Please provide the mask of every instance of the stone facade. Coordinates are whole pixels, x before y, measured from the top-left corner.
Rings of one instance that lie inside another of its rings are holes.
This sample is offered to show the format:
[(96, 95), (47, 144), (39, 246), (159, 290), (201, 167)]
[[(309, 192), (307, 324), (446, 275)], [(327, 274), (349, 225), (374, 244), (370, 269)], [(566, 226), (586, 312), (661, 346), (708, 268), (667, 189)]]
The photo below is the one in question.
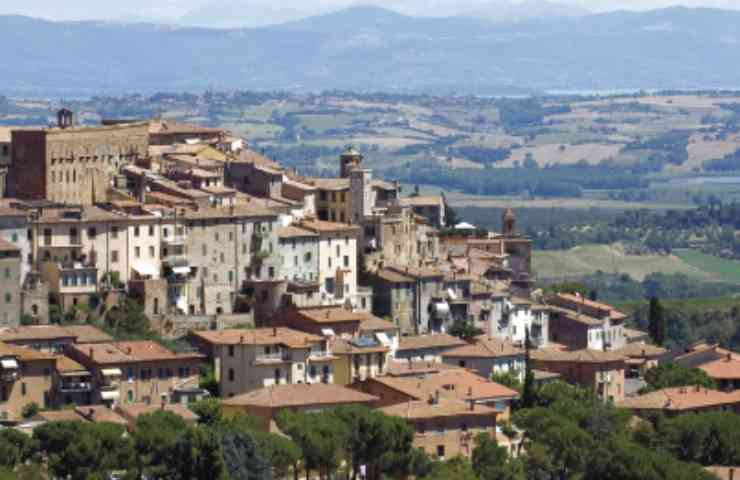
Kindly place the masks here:
[(134, 163), (148, 154), (148, 123), (132, 123), (112, 126), (56, 128), (33, 130), (16, 130), (12, 132), (13, 149), (8, 191), (12, 196), (23, 199), (40, 199), (86, 205), (105, 200), (113, 177), (123, 166)]
[(0, 327), (11, 327), (19, 325), (20, 321), (22, 300), (21, 295), (22, 260), (20, 249), (15, 245), (0, 239)]
[(0, 357), (3, 361), (3, 365), (0, 369), (0, 421), (21, 421), (23, 408), (30, 403), (35, 403), (42, 409), (51, 407), (52, 372), (55, 364), (55, 357), (19, 347), (11, 347), (0, 343)]

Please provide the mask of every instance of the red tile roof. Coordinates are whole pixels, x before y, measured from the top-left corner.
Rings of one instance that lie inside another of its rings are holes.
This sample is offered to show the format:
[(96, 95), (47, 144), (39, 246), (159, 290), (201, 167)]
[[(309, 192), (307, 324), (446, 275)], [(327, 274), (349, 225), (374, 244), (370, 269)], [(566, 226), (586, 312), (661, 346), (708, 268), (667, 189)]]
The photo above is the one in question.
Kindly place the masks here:
[(376, 401), (377, 397), (337, 385), (320, 383), (318, 384), (290, 384), (271, 386), (223, 400), (221, 405), (230, 406), (251, 406), (277, 408), (328, 405), (341, 405), (357, 403), (370, 403)]
[(740, 404), (740, 391), (730, 393), (707, 389), (702, 387), (687, 386), (681, 387), (667, 388), (624, 400), (617, 403), (618, 407), (640, 410), (656, 410), (681, 411), (717, 407)]

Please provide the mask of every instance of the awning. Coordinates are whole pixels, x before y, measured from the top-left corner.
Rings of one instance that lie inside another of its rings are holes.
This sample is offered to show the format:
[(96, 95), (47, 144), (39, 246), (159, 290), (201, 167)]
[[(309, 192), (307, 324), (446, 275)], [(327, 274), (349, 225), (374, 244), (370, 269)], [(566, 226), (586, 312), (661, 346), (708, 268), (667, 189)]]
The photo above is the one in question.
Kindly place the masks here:
[(189, 275), (191, 270), (190, 267), (182, 266), (177, 266), (172, 268), (173, 273), (174, 273), (178, 275)]
[(155, 266), (150, 264), (144, 264), (140, 265), (134, 266), (134, 270), (141, 276), (157, 276), (159, 272)]
[(120, 397), (120, 393), (117, 389), (112, 391), (101, 391), (101, 398), (104, 400), (115, 400), (119, 398)]
[(389, 347), (393, 344), (389, 338), (385, 332), (376, 332), (375, 335), (378, 341), (383, 345), (387, 347)]
[(107, 377), (112, 376), (119, 376), (123, 375), (121, 369), (117, 368), (110, 368), (108, 369), (102, 369), (101, 371), (102, 375)]
[(335, 337), (336, 335), (332, 328), (324, 328), (320, 330), (324, 336), (331, 337)]
[(0, 361), (0, 365), (1, 365), (3, 369), (10, 370), (16, 370), (20, 367), (15, 359), (3, 359), (1, 360)]

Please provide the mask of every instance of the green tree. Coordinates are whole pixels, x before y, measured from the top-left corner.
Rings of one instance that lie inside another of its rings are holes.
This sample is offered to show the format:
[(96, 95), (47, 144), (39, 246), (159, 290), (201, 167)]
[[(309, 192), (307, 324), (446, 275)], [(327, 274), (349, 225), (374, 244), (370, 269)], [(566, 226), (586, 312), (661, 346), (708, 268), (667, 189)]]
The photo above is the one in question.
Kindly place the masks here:
[(473, 323), (465, 319), (457, 318), (450, 327), (448, 333), (459, 338), (469, 341), (473, 340), (475, 337), (484, 333), (484, 331), (474, 326)]
[(663, 307), (657, 297), (650, 297), (648, 322), (649, 323), (648, 332), (653, 341), (658, 345), (663, 345), (666, 339), (667, 326), (666, 325)]
[(188, 427), (184, 433), (180, 435), (173, 449), (170, 453), (169, 464), (170, 473), (167, 477), (179, 480), (228, 480), (228, 475), (222, 449), (221, 435), (215, 428), (206, 426), (200, 427)]
[(462, 457), (456, 457), (447, 461), (437, 462), (433, 463), (429, 471), (425, 476), (421, 477), (425, 480), (479, 480), (469, 460)]
[(521, 391), (522, 387), (522, 383), (520, 380), (520, 375), (518, 370), (509, 370), (505, 372), (492, 373), (491, 377), (491, 381), (505, 386), (518, 391)]
[(33, 459), (39, 454), (39, 444), (37, 440), (15, 429), (7, 428), (0, 431), (0, 465), (13, 466), (19, 463), (24, 463)]
[(347, 428), (340, 418), (334, 415), (326, 415), (318, 413), (310, 413), (282, 411), (277, 418), (278, 425), (282, 431), (292, 438), (302, 451), (307, 478), (312, 470), (317, 470), (322, 478), (332, 476), (339, 465), (345, 453), (347, 435)]
[(108, 312), (106, 319), (106, 325), (117, 337), (132, 338), (147, 338), (152, 336), (149, 320), (146, 316), (143, 305), (132, 298), (127, 297), (119, 306), (112, 309)]
[(302, 453), (299, 447), (292, 440), (281, 435), (258, 431), (253, 432), (254, 439), (260, 452), (271, 467), (274, 478), (286, 478), (292, 470), (297, 473), (299, 468), (299, 462), (302, 457)]
[(481, 480), (518, 480), (524, 478), (524, 474), (521, 464), (517, 461), (511, 459), (506, 448), (497, 445), (496, 440), (486, 433), (479, 433), (475, 439), (475, 446), (472, 453), (472, 466), (477, 476)]
[(182, 418), (168, 411), (158, 411), (154, 413), (141, 415), (136, 422), (136, 427), (132, 435), (137, 457), (137, 468), (140, 475), (156, 478), (166, 477), (170, 470), (170, 463), (171, 457), (179, 438), (187, 430), (187, 425)]
[(25, 419), (31, 418), (36, 415), (39, 411), (39, 407), (38, 403), (34, 402), (28, 402), (22, 409), (21, 415)]
[(235, 428), (227, 427), (222, 430), (221, 435), (221, 443), (223, 454), (224, 463), (230, 480), (272, 480), (271, 468), (266, 459), (259, 450), (256, 442), (253, 436), (249, 433)]
[(527, 327), (525, 330), (525, 376), (522, 391), (522, 406), (525, 408), (529, 408), (533, 406), (535, 401), (534, 394), (535, 396), (534, 387), (534, 374), (532, 370), (530, 355), (531, 344), (530, 339), (529, 330)]
[(210, 397), (212, 398), (206, 398), (190, 404), (189, 408), (198, 416), (200, 425), (201, 424), (212, 426), (218, 424), (223, 420), (220, 409), (220, 403), (218, 399)]
[(646, 371), (644, 377), (646, 384), (640, 392), (645, 393), (666, 388), (688, 386), (697, 386), (712, 389), (716, 389), (716, 384), (714, 380), (706, 374), (703, 370), (695, 368), (689, 368), (673, 363), (663, 363)]

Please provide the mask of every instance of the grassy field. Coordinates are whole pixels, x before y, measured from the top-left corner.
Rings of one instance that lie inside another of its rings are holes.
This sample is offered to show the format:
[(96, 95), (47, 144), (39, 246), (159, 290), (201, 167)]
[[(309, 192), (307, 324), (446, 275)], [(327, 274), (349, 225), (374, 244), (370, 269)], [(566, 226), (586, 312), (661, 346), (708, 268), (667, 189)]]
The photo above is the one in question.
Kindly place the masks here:
[[(655, 255), (627, 256), (618, 245), (613, 246), (605, 245), (584, 245), (565, 251), (535, 251), (533, 257), (533, 268), (538, 278), (545, 279), (572, 278), (601, 271), (609, 273), (628, 274), (634, 279), (640, 281), (647, 275), (654, 272), (673, 273), (682, 273), (698, 279), (709, 280), (713, 278), (713, 273), (705, 271), (701, 265), (693, 265), (674, 255), (667, 256)], [(740, 284), (740, 270), (737, 279)]]
[(701, 270), (717, 280), (733, 283), (740, 284), (740, 261), (730, 260), (708, 255), (695, 250), (676, 250), (676, 256), (688, 265)]

